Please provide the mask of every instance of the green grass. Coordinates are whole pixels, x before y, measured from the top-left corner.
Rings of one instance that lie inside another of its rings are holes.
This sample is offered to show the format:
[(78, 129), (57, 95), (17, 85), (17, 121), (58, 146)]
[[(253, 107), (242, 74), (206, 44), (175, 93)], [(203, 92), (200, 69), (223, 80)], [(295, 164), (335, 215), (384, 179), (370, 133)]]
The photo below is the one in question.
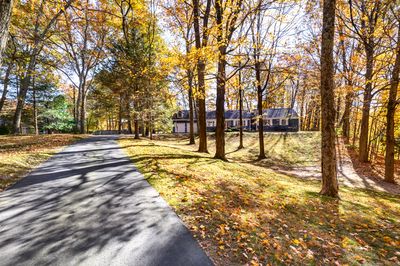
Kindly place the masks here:
[(23, 136), (0, 136), (0, 191), (8, 187), (26, 175), (31, 170), (46, 160), (63, 147), (75, 141), (83, 138), (84, 136), (71, 135), (65, 134), (59, 134), (55, 135)]
[[(300, 133), (266, 133), (264, 136), (266, 159), (259, 163), (266, 165), (271, 165), (287, 167), (310, 166), (320, 165), (320, 132), (302, 132)], [(258, 141), (258, 133), (244, 133), (244, 149), (238, 150), (239, 133), (226, 133), (226, 151), (228, 159), (243, 162), (254, 162), (257, 158), (259, 150)], [(172, 140), (167, 145), (189, 150), (193, 150), (193, 147), (187, 145), (188, 142), (186, 138), (178, 138), (171, 136), (162, 136), (160, 140)], [(210, 154), (215, 154), (215, 140), (213, 135), (209, 135), (208, 145)]]
[[(251, 135), (247, 133), (245, 144), (250, 148), (229, 154), (230, 163), (212, 159), (212, 154), (198, 154), (195, 146), (186, 145), (187, 140), (168, 137), (155, 141), (126, 139), (120, 140), (120, 144), (128, 153), (138, 168), (184, 221), (217, 265), (252, 264), (333, 264), (337, 262), (341, 264), (396, 264), (400, 258), (399, 250), (400, 242), (400, 197), (388, 194), (359, 189), (341, 188), (341, 201), (319, 196), (320, 181), (302, 180), (275, 172), (264, 165), (255, 164), (253, 160), (256, 144)], [(269, 156), (271, 161), (289, 165), (293, 163), (301, 165), (312, 164), (316, 158), (315, 152), (311, 154), (315, 147), (316, 134), (304, 135), (286, 135), (271, 134), (266, 137)], [(236, 150), (235, 133), (227, 136), (227, 152)], [(291, 148), (287, 150), (288, 143), (292, 143)], [(210, 138), (210, 148), (214, 141)]]

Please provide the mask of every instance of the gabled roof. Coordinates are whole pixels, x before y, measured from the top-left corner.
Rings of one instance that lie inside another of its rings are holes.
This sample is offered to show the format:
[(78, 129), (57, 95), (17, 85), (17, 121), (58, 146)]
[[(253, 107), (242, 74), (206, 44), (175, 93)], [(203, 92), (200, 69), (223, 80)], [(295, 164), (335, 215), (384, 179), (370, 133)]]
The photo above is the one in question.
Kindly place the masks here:
[(294, 109), (290, 108), (271, 108), (269, 109), (263, 110), (263, 114), (268, 118), (272, 118), (270, 119), (277, 118), (298, 118), (298, 115)]
[[(173, 119), (188, 120), (189, 120), (189, 110), (182, 110), (180, 111), (179, 111), (173, 115)], [(194, 118), (196, 121), (196, 115), (194, 112)]]
[[(225, 117), (225, 119), (239, 119), (240, 117), (240, 111), (238, 110), (227, 110), (224, 115)], [(206, 114), (206, 119), (216, 119), (216, 111), (208, 111)], [(251, 112), (245, 111), (243, 111), (243, 119), (249, 119), (253, 117), (255, 115)]]

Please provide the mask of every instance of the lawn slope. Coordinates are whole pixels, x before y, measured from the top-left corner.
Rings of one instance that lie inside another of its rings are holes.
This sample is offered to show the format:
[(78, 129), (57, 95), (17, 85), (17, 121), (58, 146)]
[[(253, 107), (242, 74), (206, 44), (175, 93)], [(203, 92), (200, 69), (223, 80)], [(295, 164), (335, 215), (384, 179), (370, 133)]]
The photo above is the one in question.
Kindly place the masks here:
[(42, 135), (34, 136), (36, 135), (24, 136), (0, 136), (0, 192), (14, 183), (25, 175), (31, 170), (47, 159), (63, 147), (75, 141), (83, 138), (83, 136), (64, 134), (57, 134), (53, 135)]
[[(198, 154), (195, 146), (186, 145), (186, 140), (168, 137), (158, 140), (136, 140), (125, 138), (119, 141), (138, 168), (184, 221), (217, 265), (258, 264), (347, 264), (399, 264), (400, 254), (398, 248), (400, 244), (400, 197), (389, 194), (357, 189), (342, 187), (339, 201), (319, 196), (320, 182), (311, 180), (303, 180), (277, 173), (265, 166), (259, 166), (253, 159), (251, 139), (247, 137), (245, 144), (249, 147), (239, 155), (235, 153), (236, 160), (225, 162), (213, 159), (211, 154)], [(299, 144), (292, 145), (289, 157), (284, 151), (288, 148), (267, 149), (272, 161), (280, 157), (283, 164), (307, 164), (315, 159), (315, 155), (304, 154), (307, 149), (315, 149)], [(228, 151), (235, 149), (236, 143), (230, 143), (228, 134)], [(282, 136), (271, 135), (269, 143)], [(312, 143), (314, 140), (310, 137), (306, 142)], [(303, 157), (291, 155), (302, 153)], [(295, 141), (289, 138), (288, 142)]]

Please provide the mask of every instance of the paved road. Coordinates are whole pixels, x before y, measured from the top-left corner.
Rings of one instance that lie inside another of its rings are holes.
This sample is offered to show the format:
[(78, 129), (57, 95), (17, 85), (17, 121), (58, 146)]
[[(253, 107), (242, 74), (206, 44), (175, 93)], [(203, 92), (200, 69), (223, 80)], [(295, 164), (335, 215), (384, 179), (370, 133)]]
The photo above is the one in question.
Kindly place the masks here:
[(209, 259), (174, 212), (133, 166), (129, 159), (119, 148), (114, 137), (96, 136), (72, 145), (48, 161), (14, 186), (0, 194), (0, 265), (141, 265), (213, 265)]

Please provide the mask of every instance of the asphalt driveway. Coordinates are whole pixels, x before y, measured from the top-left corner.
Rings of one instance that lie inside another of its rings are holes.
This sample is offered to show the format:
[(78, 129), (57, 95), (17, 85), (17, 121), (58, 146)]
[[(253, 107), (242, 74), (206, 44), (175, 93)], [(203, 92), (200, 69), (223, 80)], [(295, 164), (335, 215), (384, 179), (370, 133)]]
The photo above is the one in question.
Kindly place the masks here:
[(71, 145), (42, 165), (17, 184), (0, 194), (0, 265), (165, 265), (212, 265), (212, 263), (177, 216), (167, 204), (134, 167), (130, 160), (119, 147), (114, 136), (95, 136)]

